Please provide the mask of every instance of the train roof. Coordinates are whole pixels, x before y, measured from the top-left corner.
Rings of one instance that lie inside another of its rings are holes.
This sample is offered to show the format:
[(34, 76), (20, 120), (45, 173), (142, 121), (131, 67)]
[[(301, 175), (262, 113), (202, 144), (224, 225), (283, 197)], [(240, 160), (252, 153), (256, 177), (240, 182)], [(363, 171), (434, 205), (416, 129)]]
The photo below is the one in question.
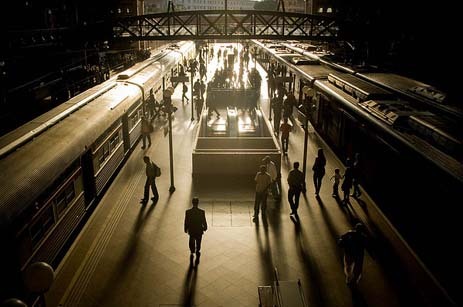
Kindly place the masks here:
[(328, 67), (321, 65), (298, 65), (297, 67), (304, 75), (306, 77), (311, 81), (314, 79), (327, 79), (329, 74), (335, 72), (334, 70)]
[[(430, 161), (462, 183), (463, 181), (463, 164), (456, 159), (445, 153), (440, 150), (421, 138), (413, 134), (399, 131), (390, 127), (385, 121), (379, 120), (375, 114), (368, 112), (350, 95), (334, 85), (327, 80), (316, 80), (315, 85), (340, 102), (342, 106), (351, 111), (396, 139), (400, 141), (415, 152), (418, 152), (421, 156)], [(429, 115), (429, 113), (419, 112), (413, 116), (425, 115)]]
[(335, 72), (328, 76), (328, 80), (338, 86), (343, 87), (347, 91), (349, 91), (348, 87), (360, 92), (364, 95), (369, 99), (373, 99), (377, 98), (386, 99), (392, 98), (392, 93), (381, 88), (371, 83), (354, 76), (350, 74), (344, 73)]
[[(42, 133), (22, 144), (14, 150), (3, 156), (0, 160), (0, 209), (0, 217), (1, 223), (7, 222), (13, 217), (18, 215), (38, 197), (46, 187), (53, 183), (60, 175), (66, 169), (77, 159), (118, 119), (142, 96), (138, 86), (133, 85), (134, 82), (148, 81), (147, 70), (151, 75), (151, 83), (159, 79), (166, 72), (165, 68), (178, 60), (178, 55), (173, 55), (160, 60), (160, 64), (147, 65), (144, 70), (143, 77), (131, 77), (132, 83), (124, 82), (113, 82), (107, 91), (99, 93), (97, 97), (63, 118), (48, 126)], [(59, 112), (68, 108), (62, 105), (18, 129), (4, 139), (11, 141), (14, 134), (19, 137), (37, 125), (34, 121), (41, 123), (54, 116), (59, 116)], [(93, 88), (75, 97), (65, 104), (77, 104), (102, 90), (98, 88)]]
[(42, 193), (43, 189), (53, 183), (59, 176), (66, 169), (92, 145), (104, 131), (108, 129), (114, 121), (121, 117), (134, 100), (139, 98), (140, 94), (138, 89), (133, 86), (119, 84), (113, 90), (109, 91), (79, 110), (71, 114), (64, 120), (59, 122), (40, 135), (0, 161), (2, 172), (0, 176), (0, 214), (7, 220), (21, 212)]
[(0, 158), (6, 155), (13, 150), (20, 146), (31, 138), (36, 136), (67, 116), (78, 108), (94, 99), (114, 85), (114, 79), (108, 80), (84, 92), (77, 95), (72, 98), (47, 112), (28, 122), (14, 130), (0, 137)]
[(428, 106), (438, 109), (446, 113), (449, 113), (459, 118), (463, 118), (463, 109), (447, 101), (446, 94), (425, 83), (392, 73), (378, 72), (364, 72), (356, 74), (365, 79), (400, 93), (416, 101), (424, 103)]

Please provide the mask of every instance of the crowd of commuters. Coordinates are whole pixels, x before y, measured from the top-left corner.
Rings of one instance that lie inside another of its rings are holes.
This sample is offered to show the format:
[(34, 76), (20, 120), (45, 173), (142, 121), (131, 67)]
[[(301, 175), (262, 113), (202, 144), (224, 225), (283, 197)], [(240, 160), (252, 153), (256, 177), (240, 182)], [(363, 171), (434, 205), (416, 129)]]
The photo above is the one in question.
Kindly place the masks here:
[[(281, 175), (279, 171), (279, 161), (273, 161), (270, 156), (265, 156), (254, 178), (255, 184), (255, 196), (253, 222), (258, 223), (260, 213), (264, 219), (267, 212), (267, 199), (270, 194), (276, 203), (281, 202)], [(349, 230), (341, 236), (338, 242), (344, 253), (343, 258), (344, 271), (346, 278), (346, 283), (350, 286), (355, 286), (361, 279), (366, 238), (366, 227), (361, 223), (357, 223), (354, 228)], [(291, 118), (296, 99), (281, 86), (274, 91), (275, 95), (272, 99), (272, 108), (274, 116), (274, 132), (277, 136), (281, 131), (281, 141), (283, 154), (288, 155), (289, 135), (293, 128), (289, 122)], [(358, 198), (361, 194), (361, 164), (360, 153), (355, 153), (354, 162), (347, 158), (344, 174), (339, 168), (334, 169), (334, 173), (329, 179), (333, 181), (332, 197), (339, 198), (339, 184), (343, 193), (342, 204), (346, 206), (351, 202), (349, 198), (352, 188), (354, 197)], [(195, 196), (192, 200), (192, 208), (185, 211), (184, 230), (189, 236), (190, 262), (192, 263), (196, 255), (196, 265), (200, 262), (202, 235), (207, 229), (207, 222), (205, 216), (205, 211), (198, 207), (199, 199)], [(291, 218), (295, 221), (300, 222), (298, 212), (301, 193), (306, 193), (306, 175), (299, 169), (300, 164), (296, 161), (286, 177), (288, 186), (287, 195)], [(156, 185), (156, 178), (160, 176), (160, 168), (148, 156), (144, 156), (146, 179), (142, 204), (146, 204), (149, 198), (149, 190), (151, 189), (153, 195), (152, 199), (154, 204), (158, 201), (159, 197)], [(150, 134), (153, 130), (151, 120), (158, 114), (160, 109), (151, 90), (147, 103), (148, 114), (142, 117), (142, 134), (143, 148), (151, 146)], [(314, 192), (319, 199), (324, 176), (326, 172), (327, 161), (324, 150), (319, 148), (312, 168)], [(203, 81), (206, 75), (201, 73), (201, 64), (199, 64), (200, 76), (193, 86), (193, 93), (197, 101), (204, 99), (205, 87)], [(216, 86), (222, 84), (220, 80), (222, 72), (218, 70), (212, 80)], [(227, 49), (218, 49), (217, 56), (227, 58), (227, 61), (231, 61), (232, 57), (227, 57)], [(209, 58), (207, 51), (201, 51), (202, 57)], [(193, 61), (189, 65), (191, 71), (196, 66)], [(247, 66), (244, 53), (241, 60)], [(188, 89), (182, 88), (184, 97)]]

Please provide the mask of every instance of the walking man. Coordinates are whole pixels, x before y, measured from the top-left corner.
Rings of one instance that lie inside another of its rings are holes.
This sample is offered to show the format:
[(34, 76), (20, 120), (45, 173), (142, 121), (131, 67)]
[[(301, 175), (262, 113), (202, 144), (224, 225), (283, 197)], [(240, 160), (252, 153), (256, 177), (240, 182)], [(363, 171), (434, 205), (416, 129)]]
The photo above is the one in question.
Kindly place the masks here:
[(258, 217), (260, 206), (262, 203), (262, 214), (265, 215), (266, 209), (266, 204), (268, 189), (271, 183), (271, 179), (270, 175), (266, 171), (266, 166), (261, 164), (260, 171), (255, 175), (256, 187), (255, 201), (253, 221), (255, 221)]
[(186, 98), (187, 104), (189, 101), (189, 99), (186, 94), (187, 94), (188, 90), (188, 86), (184, 83), (183, 82), (182, 93), (182, 104)]
[(199, 263), (201, 245), (202, 237), (203, 233), (207, 230), (207, 222), (205, 216), (205, 211), (198, 208), (199, 200), (196, 196), (192, 200), (192, 208), (188, 209), (185, 213), (184, 228), (185, 233), (189, 233), (189, 246), (191, 254), (190, 255), (190, 261), (191, 263), (196, 252), (196, 263)]
[(143, 144), (141, 148), (144, 149), (146, 148), (146, 141), (148, 141), (148, 147), (152, 146), (151, 145), (151, 140), (150, 133), (153, 132), (153, 127), (152, 125), (146, 117), (147, 116), (142, 116), (141, 119), (141, 128), (142, 142)]
[(159, 198), (159, 195), (157, 189), (155, 180), (158, 175), (160, 174), (160, 170), (158, 166), (153, 162), (152, 162), (148, 156), (144, 156), (144, 158), (143, 159), (146, 165), (146, 170), (145, 168), (147, 178), (146, 179), (144, 190), (144, 196), (142, 200), (141, 201), (142, 204), (146, 204), (148, 202), (149, 196), (149, 190), (151, 186), (151, 188), (153, 195), (152, 200), (154, 205), (155, 204), (156, 204)]
[(153, 88), (152, 90), (151, 88), (150, 93), (147, 99), (147, 108), (149, 113), (150, 121), (153, 121), (156, 114), (156, 101), (153, 92)]
[(292, 129), (292, 124), (291, 126), (288, 122), (288, 118), (285, 117), (283, 122), (280, 127), (281, 135), (281, 142), (284, 155), (287, 155), (289, 142), (289, 133), (290, 133)]
[(342, 235), (339, 241), (339, 245), (344, 249), (343, 261), (344, 265), (344, 271), (346, 279), (346, 283), (350, 286), (356, 285), (360, 281), (362, 274), (364, 254), (366, 239), (364, 232), (364, 225), (361, 223), (357, 223), (354, 229), (348, 231)]
[(298, 216), (297, 210), (299, 205), (299, 200), (301, 192), (304, 187), (304, 175), (299, 169), (299, 162), (294, 162), (293, 166), (294, 168), (289, 173), (287, 180), (289, 185), (288, 196), (288, 200), (290, 204), (291, 210), (291, 215)]

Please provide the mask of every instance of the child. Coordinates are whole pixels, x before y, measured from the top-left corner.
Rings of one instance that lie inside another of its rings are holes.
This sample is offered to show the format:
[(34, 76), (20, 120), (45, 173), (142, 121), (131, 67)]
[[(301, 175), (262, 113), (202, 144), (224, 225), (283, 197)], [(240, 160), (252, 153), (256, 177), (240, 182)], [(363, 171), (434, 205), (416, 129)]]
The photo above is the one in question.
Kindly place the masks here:
[(340, 180), (342, 177), (338, 168), (336, 168), (335, 171), (334, 175), (329, 179), (332, 180), (334, 179), (333, 188), (333, 192), (332, 196), (335, 197), (339, 197), (338, 188)]

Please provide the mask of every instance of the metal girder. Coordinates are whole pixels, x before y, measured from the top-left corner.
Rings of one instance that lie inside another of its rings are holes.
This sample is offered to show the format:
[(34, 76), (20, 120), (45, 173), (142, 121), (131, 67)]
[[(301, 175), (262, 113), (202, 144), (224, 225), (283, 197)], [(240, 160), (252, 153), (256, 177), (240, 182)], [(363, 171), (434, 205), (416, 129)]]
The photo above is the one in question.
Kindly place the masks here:
[(227, 39), (283, 39), (316, 40), (324, 41), (338, 39), (339, 27), (335, 18), (325, 16), (273, 11), (237, 10), (210, 10), (206, 11), (193, 11), (171, 12), (121, 18), (113, 20), (113, 35), (115, 39), (142, 40)]

